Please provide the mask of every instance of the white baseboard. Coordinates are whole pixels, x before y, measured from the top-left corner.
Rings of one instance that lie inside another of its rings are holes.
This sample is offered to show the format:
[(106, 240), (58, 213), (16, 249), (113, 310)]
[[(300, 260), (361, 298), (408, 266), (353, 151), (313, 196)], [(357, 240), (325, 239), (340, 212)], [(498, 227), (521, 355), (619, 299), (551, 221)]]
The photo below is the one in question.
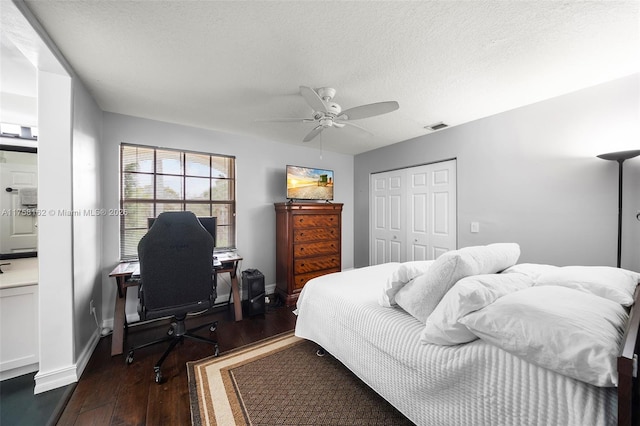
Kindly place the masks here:
[(38, 371), (39, 365), (38, 363), (28, 365), (19, 367), (7, 370), (0, 372), (0, 381), (2, 381), (10, 379)]
[(100, 339), (100, 330), (97, 328), (78, 358), (75, 364), (53, 371), (46, 372), (40, 371), (35, 375), (35, 383), (34, 394), (38, 394), (77, 382), (89, 361)]
[(39, 371), (35, 376), (35, 385), (34, 394), (37, 394), (51, 390), (77, 382), (79, 378), (75, 364), (67, 367), (59, 369), (55, 371), (45, 372)]
[(80, 377), (84, 371), (95, 349), (99, 342), (101, 335), (101, 330), (96, 328), (95, 332), (94, 332), (89, 341), (78, 358), (76, 364), (77, 376)]

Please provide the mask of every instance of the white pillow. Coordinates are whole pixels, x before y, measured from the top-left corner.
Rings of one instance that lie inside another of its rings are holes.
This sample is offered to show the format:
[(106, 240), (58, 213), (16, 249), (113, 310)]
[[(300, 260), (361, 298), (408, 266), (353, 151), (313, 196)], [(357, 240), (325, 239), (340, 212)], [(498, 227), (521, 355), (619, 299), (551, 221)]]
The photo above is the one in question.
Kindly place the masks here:
[(597, 386), (615, 386), (617, 382), (616, 360), (628, 314), (620, 304), (592, 294), (568, 288), (555, 286), (534, 286), (502, 297), (485, 308), (469, 314), (459, 320), (482, 339), (499, 347), (531, 363)]
[(411, 280), (420, 275), (426, 272), (429, 267), (434, 263), (434, 260), (428, 260), (424, 261), (413, 261), (401, 263), (398, 268), (387, 280), (384, 285), (378, 301), (381, 306), (390, 307), (396, 305), (395, 296), (398, 290)]
[(421, 334), (421, 342), (425, 344), (432, 343), (442, 345), (453, 345), (470, 342), (478, 338), (464, 325), (459, 323), (459, 319), (470, 313), (486, 307), (499, 298), (515, 291), (521, 290), (533, 286), (533, 281), (529, 276), (519, 273), (497, 274), (477, 275), (464, 278), (457, 282), (445, 295), (432, 313), (427, 319), (425, 328)]
[(543, 264), (524, 263), (520, 264), (516, 264), (506, 269), (501, 273), (521, 273), (527, 275), (535, 281), (544, 273), (555, 270), (559, 268), (558, 266)]
[(640, 277), (639, 273), (618, 268), (603, 266), (565, 266), (541, 274), (536, 281), (536, 285), (551, 285), (562, 286), (591, 293), (595, 295), (603, 297), (626, 306), (631, 306), (634, 301), (634, 293)]
[(428, 270), (422, 275), (400, 288), (395, 296), (397, 304), (417, 319), (424, 323), (446, 293), (458, 280), (472, 275), (496, 273), (515, 264), (519, 258), (520, 252), (519, 244), (514, 243), (498, 243), (485, 246), (475, 246), (447, 252), (438, 257)]

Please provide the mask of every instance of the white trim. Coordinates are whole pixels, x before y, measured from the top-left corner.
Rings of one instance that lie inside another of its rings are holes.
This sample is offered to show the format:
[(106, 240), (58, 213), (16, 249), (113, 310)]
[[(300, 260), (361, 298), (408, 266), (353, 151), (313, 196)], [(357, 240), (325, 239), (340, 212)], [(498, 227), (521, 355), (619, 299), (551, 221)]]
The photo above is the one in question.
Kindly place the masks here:
[(58, 370), (45, 373), (38, 372), (35, 376), (35, 385), (34, 394), (37, 394), (58, 388), (78, 381), (89, 361), (99, 342), (100, 336), (100, 330), (96, 328), (96, 330), (80, 355), (76, 363), (70, 366)]
[(53, 371), (42, 373), (38, 372), (35, 376), (35, 383), (34, 394), (38, 394), (44, 392), (58, 388), (78, 381), (79, 377), (76, 364)]
[(39, 367), (39, 363), (31, 364), (0, 372), (0, 381), (2, 381), (10, 379), (31, 373), (38, 371)]

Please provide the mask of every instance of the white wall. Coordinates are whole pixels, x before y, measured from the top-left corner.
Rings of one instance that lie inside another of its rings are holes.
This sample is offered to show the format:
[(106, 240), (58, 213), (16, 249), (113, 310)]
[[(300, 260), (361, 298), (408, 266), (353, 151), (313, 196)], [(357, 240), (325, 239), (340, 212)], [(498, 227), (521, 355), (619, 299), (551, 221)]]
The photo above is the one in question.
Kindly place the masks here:
[[(119, 143), (129, 143), (236, 156), (237, 245), (239, 253), (244, 259), (240, 269), (257, 268), (265, 275), (265, 285), (275, 285), (275, 211), (273, 203), (285, 201), (285, 168), (287, 164), (333, 169), (335, 173), (335, 202), (343, 204), (342, 264), (345, 269), (353, 267), (353, 156), (327, 152), (321, 153), (318, 149), (185, 126), (105, 112), (104, 117), (103, 142), (101, 146), (102, 206), (107, 209), (119, 207)], [(103, 310), (107, 324), (112, 324), (116, 287), (114, 279), (108, 277), (108, 273), (119, 262), (119, 217), (105, 217), (103, 232), (103, 272), (102, 276)], [(135, 319), (137, 302), (135, 291), (129, 291), (127, 306), (127, 316)], [(217, 302), (227, 301), (228, 288), (220, 281)]]
[(39, 116), (38, 121), (40, 134), (38, 156), (38, 210), (43, 212), (38, 221), (39, 296), (40, 345), (40, 368), (36, 376), (36, 393), (38, 393), (71, 383), (77, 380), (75, 368), (73, 306), (73, 264), (72, 241), (72, 218), (58, 212), (72, 209), (71, 142), (72, 103), (71, 77), (39, 70), (38, 77), (39, 96), (38, 101)]
[[(522, 250), (521, 262), (550, 263), (560, 265), (574, 264), (615, 266), (617, 250), (617, 163), (596, 158), (596, 154), (640, 148), (640, 78), (637, 74), (628, 77), (417, 138), (356, 156), (354, 161), (355, 179), (355, 218), (364, 218), (354, 224), (355, 263), (356, 267), (368, 265), (368, 209), (369, 175), (375, 172), (457, 157), (458, 177), (458, 247), (502, 241), (519, 242)], [(640, 176), (640, 157), (625, 162), (623, 251), (622, 266), (640, 271), (640, 223), (635, 218), (636, 211), (640, 209), (640, 195), (637, 190)], [(469, 232), (472, 220), (480, 223), (480, 232), (476, 234)]]
[[(79, 365), (78, 370), (82, 371), (89, 359), (99, 337), (102, 299), (101, 255), (102, 249), (102, 228), (100, 166), (100, 144), (102, 125), (102, 111), (79, 81), (74, 78), (72, 167), (73, 177), (73, 219), (73, 280), (75, 357)], [(92, 299), (96, 308), (95, 316), (90, 314), (89, 306)]]

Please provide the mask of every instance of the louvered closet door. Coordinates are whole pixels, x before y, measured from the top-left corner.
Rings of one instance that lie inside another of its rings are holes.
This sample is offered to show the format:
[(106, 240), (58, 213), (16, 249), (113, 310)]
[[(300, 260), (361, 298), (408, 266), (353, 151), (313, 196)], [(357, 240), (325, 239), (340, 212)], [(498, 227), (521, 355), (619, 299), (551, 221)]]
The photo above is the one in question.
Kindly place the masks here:
[(427, 260), (437, 258), (440, 254), (456, 248), (456, 166), (455, 159), (443, 162), (375, 174), (371, 175), (370, 214), (370, 264), (378, 264), (393, 261)]

